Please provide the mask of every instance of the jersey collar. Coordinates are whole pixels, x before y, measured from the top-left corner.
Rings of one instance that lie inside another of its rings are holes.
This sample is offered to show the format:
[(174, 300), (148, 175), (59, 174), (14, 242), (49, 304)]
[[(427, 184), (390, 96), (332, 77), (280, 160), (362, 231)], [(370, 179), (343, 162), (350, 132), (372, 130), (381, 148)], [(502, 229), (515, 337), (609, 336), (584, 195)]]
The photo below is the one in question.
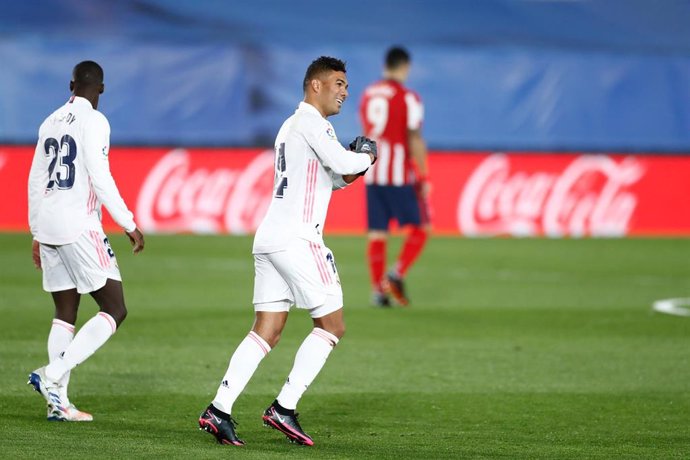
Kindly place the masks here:
[(74, 96), (74, 95), (69, 98), (68, 103), (72, 104), (76, 106), (85, 106), (93, 109), (93, 107), (88, 99), (78, 96)]
[(310, 112), (317, 115), (322, 118), (323, 118), (322, 114), (312, 105), (306, 102), (302, 101), (299, 104), (297, 111)]

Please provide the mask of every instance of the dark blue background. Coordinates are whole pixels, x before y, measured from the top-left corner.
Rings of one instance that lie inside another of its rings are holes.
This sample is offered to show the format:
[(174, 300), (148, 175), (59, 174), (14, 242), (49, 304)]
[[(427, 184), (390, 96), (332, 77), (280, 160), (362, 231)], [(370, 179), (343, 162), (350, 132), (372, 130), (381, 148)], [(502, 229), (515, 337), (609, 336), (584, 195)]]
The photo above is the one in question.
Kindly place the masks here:
[(161, 0), (112, 1), (43, 0), (4, 3), (0, 24), (0, 143), (34, 143), (41, 119), (67, 99), (71, 68), (79, 61), (90, 58), (102, 64), (106, 73), (106, 92), (99, 107), (110, 119), (114, 144), (270, 146), (278, 128), (302, 98), (301, 82), (307, 65), (320, 54), (332, 55), (347, 60), (351, 94), (341, 114), (332, 120), (343, 142), (360, 133), (355, 109), (364, 86), (380, 76), (383, 54), (390, 44), (403, 44), (412, 51), (414, 65), (409, 84), (423, 96), (427, 112), (424, 133), (431, 147), (445, 149), (512, 149), (616, 151), (690, 151), (690, 3), (686, 1), (608, 1), (490, 0), (480, 1), (350, 0), (346, 2), (279, 1)]

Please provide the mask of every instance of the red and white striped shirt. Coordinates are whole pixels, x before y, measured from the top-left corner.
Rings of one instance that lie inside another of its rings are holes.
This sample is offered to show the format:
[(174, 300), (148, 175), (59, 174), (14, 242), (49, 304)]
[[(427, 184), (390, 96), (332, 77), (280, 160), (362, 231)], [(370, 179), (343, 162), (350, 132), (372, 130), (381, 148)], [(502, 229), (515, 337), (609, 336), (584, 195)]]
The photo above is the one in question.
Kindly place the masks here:
[(409, 150), (408, 131), (420, 129), (423, 121), (424, 109), (420, 98), (416, 93), (406, 88), (399, 82), (392, 80), (382, 80), (367, 87), (361, 100), (359, 113), (361, 122), (366, 136), (377, 141), (378, 157), (377, 161), (364, 177), (367, 184), (400, 186), (412, 183), (416, 180), (414, 166)]
[(253, 253), (268, 253), (284, 250), (296, 237), (323, 245), (323, 233), (328, 207), (333, 190), (342, 188), (346, 185), (342, 179), (342, 175), (357, 174), (367, 169), (370, 165), (370, 158), (368, 154), (358, 154), (345, 149), (339, 142), (332, 126), (315, 107), (302, 101), (295, 113), (283, 123), (275, 142), (275, 173), (273, 197), (267, 213), (258, 228), (254, 240)]

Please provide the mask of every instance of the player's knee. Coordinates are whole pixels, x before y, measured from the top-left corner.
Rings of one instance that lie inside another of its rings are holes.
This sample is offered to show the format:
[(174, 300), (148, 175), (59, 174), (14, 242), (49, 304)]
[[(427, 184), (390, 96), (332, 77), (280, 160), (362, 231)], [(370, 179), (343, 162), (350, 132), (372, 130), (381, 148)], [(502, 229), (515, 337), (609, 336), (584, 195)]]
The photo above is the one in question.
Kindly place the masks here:
[(388, 236), (388, 233), (384, 231), (376, 230), (372, 230), (368, 232), (368, 239), (371, 241), (375, 241), (386, 240)]
[(418, 240), (425, 241), (427, 238), (429, 233), (427, 228), (425, 225), (419, 226), (411, 226), (411, 230), (409, 236)]
[(345, 323), (341, 323), (336, 325), (332, 325), (326, 329), (327, 331), (328, 332), (332, 334), (340, 340), (341, 339), (342, 339), (345, 334), (346, 330)]
[(107, 309), (106, 311), (105, 308), (103, 311), (112, 317), (115, 321), (118, 326), (126, 319), (128, 312), (125, 305), (119, 305)]
[(273, 333), (265, 334), (269, 336), (267, 337), (261, 336), (269, 345), (272, 349), (273, 348), (277, 345), (280, 340), (281, 336), (281, 332), (271, 332)]

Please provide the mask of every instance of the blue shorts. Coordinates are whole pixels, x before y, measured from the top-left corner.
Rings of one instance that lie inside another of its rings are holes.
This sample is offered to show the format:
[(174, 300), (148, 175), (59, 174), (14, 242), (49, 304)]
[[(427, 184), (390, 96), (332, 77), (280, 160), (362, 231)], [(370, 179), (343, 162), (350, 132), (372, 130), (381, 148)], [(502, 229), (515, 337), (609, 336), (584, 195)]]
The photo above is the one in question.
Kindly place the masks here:
[(411, 225), (419, 226), (425, 219), (426, 212), (422, 207), (417, 193), (413, 185), (395, 186), (366, 185), (367, 201), (367, 217), (369, 230), (382, 230), (387, 231), (390, 223), (393, 219), (397, 221), (398, 226)]

